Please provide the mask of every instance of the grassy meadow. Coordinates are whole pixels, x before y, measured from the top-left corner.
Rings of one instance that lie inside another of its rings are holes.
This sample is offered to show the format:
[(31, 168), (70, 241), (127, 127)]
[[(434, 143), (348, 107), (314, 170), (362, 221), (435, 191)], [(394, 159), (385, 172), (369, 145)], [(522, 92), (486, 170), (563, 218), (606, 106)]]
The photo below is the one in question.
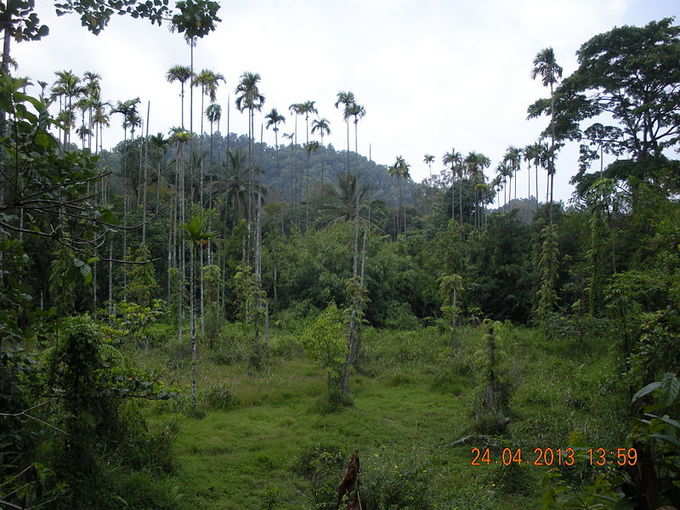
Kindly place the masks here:
[(606, 343), (589, 342), (587, 347), (571, 337), (546, 339), (535, 330), (504, 325), (498, 337), (498, 377), (509, 386), (510, 423), (503, 437), (475, 433), (473, 413), (488, 363), (481, 327), (459, 327), (452, 341), (448, 332), (432, 327), (409, 331), (365, 329), (361, 362), (351, 380), (352, 406), (329, 406), (325, 371), (308, 358), (296, 340), (296, 333), (271, 332), (271, 357), (264, 373), (251, 373), (245, 360), (239, 360), (238, 327), (225, 327), (219, 346), (199, 352), (199, 412), (190, 410), (190, 354), (184, 346), (176, 343), (135, 353), (140, 366), (162, 373), (163, 380), (179, 391), (177, 398), (148, 405), (145, 410), (153, 427), (164, 427), (173, 432), (176, 471), (161, 483), (182, 507), (203, 509), (334, 508), (334, 492), (350, 452), (357, 451), (362, 464), (362, 497), (392, 501), (396, 508), (421, 499), (422, 508), (475, 509), (537, 508), (542, 494), (542, 485), (555, 467), (497, 464), (472, 466), (472, 448), (490, 447), (496, 461), (502, 447), (521, 448), (524, 460), (534, 460), (533, 448), (576, 448), (576, 466), (559, 468), (567, 478), (583, 476), (587, 470), (585, 447), (622, 447), (626, 434), (617, 428), (616, 399), (607, 389), (615, 372), (615, 360)]

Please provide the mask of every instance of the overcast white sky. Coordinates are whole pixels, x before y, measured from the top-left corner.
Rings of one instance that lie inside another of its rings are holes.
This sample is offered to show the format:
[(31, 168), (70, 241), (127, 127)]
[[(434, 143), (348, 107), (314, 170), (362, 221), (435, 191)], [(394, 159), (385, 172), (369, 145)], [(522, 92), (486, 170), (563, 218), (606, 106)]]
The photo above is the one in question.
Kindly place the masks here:
[[(423, 159), (425, 152), (437, 156), (433, 171), (442, 169), (441, 156), (452, 147), (464, 153), (474, 150), (491, 157), (490, 177), (508, 145), (522, 146), (535, 141), (546, 120), (526, 121), (526, 107), (547, 92), (529, 77), (533, 58), (543, 47), (552, 46), (567, 76), (576, 68), (575, 51), (591, 36), (621, 25), (640, 25), (667, 16), (678, 16), (680, 23), (680, 3), (676, 0), (407, 0), (288, 0), (233, 0), (222, 3), (219, 15), (222, 19), (216, 31), (199, 42), (195, 51), (195, 70), (207, 68), (225, 75), (228, 85), (221, 87), (218, 98), (226, 118), (227, 94), (232, 94), (231, 132), (244, 133), (247, 129), (246, 119), (233, 108), (233, 92), (241, 72), (250, 71), (261, 74), (261, 91), (266, 97), (264, 113), (275, 107), (288, 118), (282, 131), (292, 131), (293, 121), (287, 110), (290, 103), (315, 100), (321, 116), (330, 119), (332, 131), (329, 141), (338, 149), (345, 147), (345, 129), (341, 114), (334, 106), (337, 91), (351, 90), (368, 113), (359, 124), (359, 151), (367, 157), (370, 142), (374, 161), (390, 165), (399, 154), (411, 164), (411, 176), (418, 181), (429, 174)], [(38, 42), (26, 42), (12, 47), (21, 75), (52, 82), (56, 70), (93, 71), (102, 75), (103, 97), (114, 102), (139, 96), (145, 102), (151, 100), (150, 132), (166, 131), (180, 123), (178, 86), (167, 83), (164, 76), (172, 65), (189, 64), (189, 50), (182, 36), (146, 21), (117, 16), (98, 37), (87, 32), (76, 15), (56, 17), (50, 0), (36, 1), (41, 20), (50, 26), (50, 36)], [(576, 171), (577, 149), (565, 148), (557, 164), (556, 198), (567, 200), (572, 192), (567, 182)], [(105, 145), (123, 137), (118, 115), (105, 136)], [(517, 196), (526, 196), (526, 174), (524, 170)], [(273, 145), (273, 132), (265, 133), (265, 139)], [(538, 192), (545, 194), (542, 180)]]

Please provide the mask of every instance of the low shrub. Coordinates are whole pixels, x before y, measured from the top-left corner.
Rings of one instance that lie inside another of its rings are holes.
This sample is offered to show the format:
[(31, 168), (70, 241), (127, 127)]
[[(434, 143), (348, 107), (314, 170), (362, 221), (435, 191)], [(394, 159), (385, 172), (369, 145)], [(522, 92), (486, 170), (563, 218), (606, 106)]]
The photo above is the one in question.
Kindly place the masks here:
[(415, 510), (428, 510), (434, 508), (434, 500), (431, 488), (431, 474), (428, 466), (421, 464), (411, 457), (394, 457), (380, 452), (360, 458), (362, 462), (360, 490), (362, 506), (363, 510), (386, 510), (390, 509)]
[(202, 398), (207, 408), (217, 410), (227, 410), (238, 406), (239, 402), (237, 398), (228, 386), (224, 384), (212, 386), (206, 390)]
[(304, 354), (304, 348), (297, 335), (287, 334), (274, 335), (271, 341), (271, 352), (273, 356), (280, 357), (289, 360), (297, 356)]

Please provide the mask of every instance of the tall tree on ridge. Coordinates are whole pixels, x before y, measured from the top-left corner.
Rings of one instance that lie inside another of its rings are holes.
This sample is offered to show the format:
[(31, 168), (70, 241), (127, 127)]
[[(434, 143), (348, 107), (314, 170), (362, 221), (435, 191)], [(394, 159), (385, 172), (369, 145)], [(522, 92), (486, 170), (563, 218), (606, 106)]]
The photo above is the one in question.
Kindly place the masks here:
[(522, 154), (520, 149), (513, 146), (509, 146), (504, 157), (507, 161), (509, 165), (510, 169), (512, 173), (512, 180), (514, 180), (514, 199), (517, 199), (517, 173), (520, 169), (521, 159)]
[(485, 184), (485, 180), (484, 169), (489, 167), (490, 163), (489, 158), (482, 154), (473, 151), (473, 152), (468, 153), (464, 161), (468, 175), (471, 181), (475, 183), (473, 187), (473, 192), (476, 209), (475, 224), (477, 227), (481, 227), (481, 201), (479, 184)]
[(557, 64), (553, 48), (549, 47), (542, 50), (538, 53), (533, 62), (533, 67), (531, 73), (532, 79), (541, 76), (542, 85), (550, 87), (551, 113), (551, 119), (550, 123), (551, 133), (550, 158), (548, 168), (550, 197), (549, 200), (549, 215), (551, 225), (552, 223), (552, 211), (555, 165), (555, 142), (556, 140), (554, 111), (555, 107), (555, 102), (554, 87), (562, 76), (563, 71), (562, 67)]
[[(399, 189), (399, 204), (397, 214), (396, 234), (399, 235), (399, 227), (400, 215), (402, 212), (403, 206), (402, 179), (408, 180), (410, 177), (410, 167), (406, 162), (402, 156), (397, 156), (394, 164), (388, 168), (388, 173), (389, 175), (397, 178)], [(404, 210), (403, 213), (403, 222), (401, 226), (404, 233), (406, 230), (406, 215)]]
[(432, 177), (432, 175), (431, 164), (434, 162), (435, 158), (434, 156), (429, 154), (425, 154), (424, 156), (424, 160), (423, 161), (428, 165), (430, 178)]
[[(306, 128), (305, 149), (307, 153), (307, 164), (303, 173), (302, 186), (302, 190), (303, 196), (307, 194), (308, 189), (309, 171), (310, 157), (311, 153), (314, 149), (310, 150), (309, 133), (309, 118), (310, 114), (318, 115), (318, 111), (315, 106), (315, 101), (305, 101), (300, 106), (300, 113), (304, 115)], [(306, 217), (308, 217), (308, 205), (305, 199), (306, 206), (305, 204)]]
[[(324, 135), (330, 135), (330, 124), (327, 119), (323, 118), (324, 119), (315, 119), (312, 124), (312, 130), (311, 130), (313, 134), (318, 132), (321, 140), (321, 146), (323, 146)], [(322, 170), (321, 181), (324, 182), (325, 180), (325, 167), (322, 161)]]
[(349, 136), (349, 119), (352, 114), (352, 105), (355, 104), (355, 98), (353, 93), (349, 91), (342, 91), (337, 93), (337, 99), (334, 106), (338, 109), (341, 104), (344, 105), (343, 113), (343, 117), (346, 123), (347, 133), (347, 143), (346, 166), (346, 174), (349, 175), (349, 153), (350, 147)]
[(285, 123), (285, 117), (278, 112), (276, 108), (272, 108), (272, 109), (265, 117), (266, 121), (266, 127), (268, 130), (271, 126), (275, 135), (275, 140), (277, 163), (277, 169), (281, 170), (280, 169), (279, 160), (279, 154), (278, 133), (280, 129), (278, 126), (282, 123)]
[(455, 179), (458, 174), (460, 180), (459, 183), (459, 200), (460, 218), (461, 226), (463, 221), (462, 214), (462, 180), (464, 168), (462, 164), (463, 160), (462, 155), (454, 149), (444, 155), (442, 160), (444, 165), (450, 166), (452, 178), (452, 191), (451, 189), (452, 197), (451, 201), (452, 207), (452, 212), (451, 219), (455, 218), (454, 194), (455, 188), (454, 190)]
[(364, 106), (354, 103), (350, 108), (350, 113), (353, 118), (354, 116), (355, 136), (355, 153), (359, 156), (358, 145), (358, 121), (366, 115), (366, 111)]

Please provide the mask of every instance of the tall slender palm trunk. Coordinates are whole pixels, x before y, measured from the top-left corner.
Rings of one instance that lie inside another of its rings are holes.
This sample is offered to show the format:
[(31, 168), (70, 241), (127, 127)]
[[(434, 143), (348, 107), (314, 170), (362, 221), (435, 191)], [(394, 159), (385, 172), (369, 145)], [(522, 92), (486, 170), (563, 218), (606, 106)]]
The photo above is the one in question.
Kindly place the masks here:
[(349, 121), (350, 120), (346, 119), (346, 131), (347, 143), (346, 164), (346, 173), (349, 178), (349, 170), (350, 166), (349, 162), (350, 142), (350, 134)]
[(540, 201), (539, 188), (538, 189), (539, 177), (538, 175), (539, 171), (539, 165), (535, 162), (534, 166), (535, 178), (535, 191), (537, 206)]
[[(462, 228), (463, 222), (463, 203), (462, 201), (463, 197), (462, 193), (463, 189), (463, 182), (462, 175), (459, 180), (459, 208), (460, 224)], [(461, 232), (462, 234), (462, 229)]]
[(451, 205), (452, 209), (451, 214), (451, 219), (454, 220), (455, 218), (455, 203), (454, 199), (455, 195), (455, 175), (453, 175), (453, 171), (452, 170), (452, 174)]
[(144, 152), (143, 175), (143, 181), (142, 194), (143, 192), (142, 207), (143, 216), (142, 223), (142, 244), (145, 244), (146, 240), (146, 221), (147, 199), (147, 186), (148, 164), (148, 134), (149, 128), (150, 106), (150, 102), (148, 100), (146, 126), (146, 134), (144, 142)]

